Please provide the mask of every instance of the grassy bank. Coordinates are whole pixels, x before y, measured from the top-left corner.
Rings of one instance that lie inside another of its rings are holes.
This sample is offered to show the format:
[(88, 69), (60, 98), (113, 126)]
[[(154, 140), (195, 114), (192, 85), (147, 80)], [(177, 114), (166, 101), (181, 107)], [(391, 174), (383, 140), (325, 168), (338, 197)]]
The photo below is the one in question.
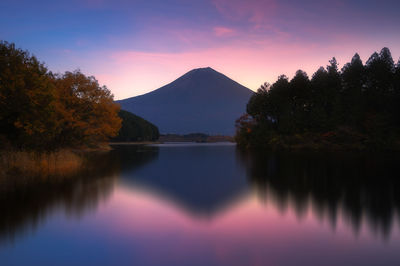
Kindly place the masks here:
[(84, 158), (83, 153), (71, 150), (62, 150), (49, 153), (38, 153), (26, 151), (16, 151), (4, 150), (0, 152), (0, 178), (16, 176), (38, 176), (45, 177), (55, 175), (68, 175), (72, 174), (81, 168), (84, 162)]

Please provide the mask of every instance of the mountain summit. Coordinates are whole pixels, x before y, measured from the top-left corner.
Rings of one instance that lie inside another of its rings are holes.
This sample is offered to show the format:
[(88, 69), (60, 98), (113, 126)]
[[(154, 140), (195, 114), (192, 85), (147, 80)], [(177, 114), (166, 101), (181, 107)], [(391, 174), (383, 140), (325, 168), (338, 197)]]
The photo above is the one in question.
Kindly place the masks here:
[(149, 93), (142, 95), (118, 101), (123, 109), (136, 114), (142, 117), (158, 126), (161, 133), (168, 133), (185, 134), (198, 132), (210, 134), (234, 135), (234, 124), (236, 119), (245, 112), (246, 105), (253, 92), (247, 88), (209, 67), (196, 69), (190, 71), (171, 83)]

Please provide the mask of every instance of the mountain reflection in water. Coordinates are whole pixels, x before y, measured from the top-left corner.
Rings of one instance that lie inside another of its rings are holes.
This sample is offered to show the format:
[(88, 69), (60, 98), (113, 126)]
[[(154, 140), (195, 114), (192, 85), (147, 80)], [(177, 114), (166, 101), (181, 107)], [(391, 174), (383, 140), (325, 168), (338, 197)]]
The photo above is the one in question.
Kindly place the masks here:
[[(85, 226), (76, 224), (78, 229), (69, 235), (73, 241), (92, 241), (93, 248), (103, 244), (102, 249), (109, 249), (117, 261), (112, 260), (114, 264), (129, 265), (135, 262), (144, 265), (178, 265), (185, 258), (181, 252), (172, 255), (168, 252), (184, 251), (189, 260), (198, 255), (198, 265), (245, 265), (266, 257), (276, 259), (276, 264), (293, 264), (290, 258), (273, 252), (277, 248), (281, 253), (290, 247), (296, 250), (293, 258), (300, 259), (304, 262), (313, 261), (312, 252), (301, 253), (301, 249), (317, 250), (323, 243), (325, 254), (332, 255), (332, 260), (323, 264), (349, 263), (350, 259), (327, 251), (342, 246), (334, 241), (345, 241), (342, 236), (334, 239), (326, 232), (322, 233), (325, 223), (329, 224), (329, 232), (335, 235), (337, 231), (346, 232), (345, 239), (358, 239), (361, 233), (367, 235), (368, 243), (387, 242), (394, 238), (396, 243), (400, 242), (399, 211), (400, 204), (399, 155), (393, 154), (283, 152), (255, 153), (238, 151), (234, 145), (224, 144), (166, 144), (150, 146), (115, 146), (111, 152), (94, 154), (90, 157), (86, 168), (74, 177), (45, 179), (21, 184), (14, 181), (2, 182), (0, 186), (0, 260), (15, 262), (15, 257), (7, 254), (9, 244), (17, 245), (29, 236), (33, 239), (44, 237), (41, 228), (52, 228), (57, 232), (58, 228), (69, 228), (70, 221), (81, 221)], [(222, 263), (207, 252), (206, 243), (215, 243), (226, 261)], [(394, 253), (397, 244), (383, 253), (391, 262), (400, 260)], [(241, 261), (231, 254), (231, 250), (243, 252)], [(161, 262), (148, 253), (158, 251)], [(111, 265), (99, 256), (99, 265)], [(179, 236), (181, 242), (169, 243), (170, 239)], [(364, 259), (363, 263), (376, 264), (377, 260)], [(254, 253), (251, 260), (246, 258), (245, 251)], [(58, 241), (64, 241), (68, 236), (60, 235)], [(61, 213), (67, 218), (53, 218)], [(357, 251), (362, 252), (368, 247), (362, 246)], [(135, 258), (131, 257), (136, 247)], [(90, 258), (88, 253), (81, 258)], [(270, 250), (266, 254), (262, 247)]]
[(125, 186), (138, 188), (154, 193), (175, 204), (181, 207), (190, 215), (200, 218), (210, 218), (226, 207), (232, 204), (249, 192), (249, 188), (248, 183), (245, 177), (246, 173), (245, 168), (237, 154), (233, 145), (179, 144), (169, 144), (161, 146), (160, 151), (158, 146), (148, 147), (154, 149), (158, 154), (157, 158), (142, 167), (128, 170), (121, 173), (121, 180)]

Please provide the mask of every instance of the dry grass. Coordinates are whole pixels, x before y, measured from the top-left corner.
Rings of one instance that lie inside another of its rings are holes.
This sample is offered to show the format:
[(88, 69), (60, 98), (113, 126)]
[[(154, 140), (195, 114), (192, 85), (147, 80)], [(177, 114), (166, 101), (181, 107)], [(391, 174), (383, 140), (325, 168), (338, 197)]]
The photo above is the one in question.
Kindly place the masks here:
[(0, 151), (0, 177), (18, 174), (19, 175), (40, 176), (63, 175), (68, 175), (73, 173), (81, 167), (83, 163), (83, 157), (76, 153), (69, 150), (60, 151), (49, 153), (39, 154), (31, 152), (21, 151)]

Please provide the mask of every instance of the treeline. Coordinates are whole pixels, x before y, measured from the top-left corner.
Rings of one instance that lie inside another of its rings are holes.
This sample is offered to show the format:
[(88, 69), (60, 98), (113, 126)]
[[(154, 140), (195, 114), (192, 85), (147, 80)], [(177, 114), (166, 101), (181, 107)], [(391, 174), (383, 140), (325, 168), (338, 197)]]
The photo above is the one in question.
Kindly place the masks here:
[(15, 45), (4, 41), (0, 41), (0, 142), (3, 149), (7, 146), (19, 150), (27, 150), (43, 152), (52, 151), (68, 147), (94, 147), (117, 135), (121, 125), (121, 120), (118, 115), (119, 105), (113, 102), (113, 94), (104, 86), (100, 86), (94, 77), (87, 77), (78, 70), (73, 72), (66, 72), (62, 74), (53, 74), (37, 58), (26, 51), (15, 48)]
[(122, 126), (118, 134), (112, 141), (120, 142), (149, 141), (156, 141), (159, 137), (159, 131), (157, 127), (153, 124), (142, 118), (134, 114), (124, 110), (120, 110), (118, 114), (122, 121)]
[(276, 82), (271, 85), (266, 83), (252, 96), (247, 105), (247, 113), (236, 121), (237, 132), (235, 137), (239, 146), (251, 148), (272, 148), (276, 147), (291, 148), (301, 147), (312, 148), (339, 148), (362, 149), (368, 148), (379, 149), (390, 149), (399, 148), (400, 140), (400, 61), (395, 64), (388, 48), (383, 48), (378, 55), (375, 51), (364, 65), (358, 54), (354, 55), (350, 63), (345, 64), (343, 68), (339, 70), (337, 61), (334, 57), (326, 68), (320, 67), (312, 76), (311, 81), (304, 71), (298, 70), (293, 79), (289, 80), (285, 75), (280, 76)]

